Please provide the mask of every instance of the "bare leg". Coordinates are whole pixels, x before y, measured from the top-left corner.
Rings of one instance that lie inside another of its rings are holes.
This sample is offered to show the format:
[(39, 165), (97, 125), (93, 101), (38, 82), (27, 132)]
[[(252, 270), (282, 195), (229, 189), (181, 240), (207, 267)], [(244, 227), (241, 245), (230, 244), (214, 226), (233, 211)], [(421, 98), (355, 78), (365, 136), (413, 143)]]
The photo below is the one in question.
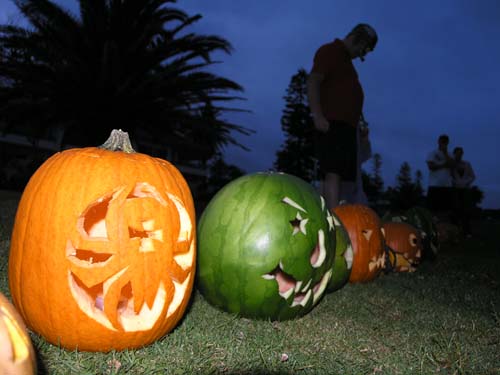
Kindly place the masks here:
[(322, 182), (322, 189), (321, 187), (322, 194), (326, 201), (327, 207), (331, 209), (337, 206), (339, 202), (339, 196), (340, 184), (341, 180), (340, 176), (334, 173), (326, 173), (324, 180)]

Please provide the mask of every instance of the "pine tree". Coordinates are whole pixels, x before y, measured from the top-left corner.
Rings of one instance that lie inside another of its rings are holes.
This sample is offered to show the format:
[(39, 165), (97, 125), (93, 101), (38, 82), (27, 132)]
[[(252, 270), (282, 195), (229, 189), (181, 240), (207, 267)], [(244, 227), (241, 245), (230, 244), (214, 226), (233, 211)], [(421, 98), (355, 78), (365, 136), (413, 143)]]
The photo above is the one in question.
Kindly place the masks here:
[(297, 73), (292, 77), (284, 97), (286, 104), (281, 120), (282, 129), (286, 137), (285, 141), (281, 148), (276, 154), (276, 160), (274, 164), (274, 168), (279, 171), (291, 174), (301, 178), (309, 182), (315, 178), (314, 171), (315, 160), (314, 156), (313, 139), (313, 122), (307, 100), (307, 72), (303, 69), (299, 69)]
[(421, 171), (419, 170), (417, 170), (415, 176), (415, 187), (417, 194), (421, 197), (423, 197), (424, 190), (422, 185), (423, 175)]
[(379, 153), (375, 153), (372, 158), (373, 164), (372, 163), (373, 170), (371, 175), (364, 171), (362, 173), (363, 189), (367, 196), (370, 201), (376, 201), (380, 198), (383, 193), (384, 185), (383, 179), (381, 175), (382, 158)]
[(390, 189), (390, 198), (392, 209), (399, 210), (405, 210), (416, 205), (421, 204), (423, 196), (423, 191), (421, 182), (422, 178), (422, 173), (417, 169), (415, 181), (413, 181), (411, 174), (411, 168), (408, 162), (404, 161), (402, 164), (396, 178), (397, 183), (395, 189)]
[(401, 190), (405, 189), (409, 187), (414, 183), (412, 183), (411, 172), (411, 168), (408, 162), (404, 161), (401, 166), (398, 174), (396, 178), (397, 178), (397, 189)]

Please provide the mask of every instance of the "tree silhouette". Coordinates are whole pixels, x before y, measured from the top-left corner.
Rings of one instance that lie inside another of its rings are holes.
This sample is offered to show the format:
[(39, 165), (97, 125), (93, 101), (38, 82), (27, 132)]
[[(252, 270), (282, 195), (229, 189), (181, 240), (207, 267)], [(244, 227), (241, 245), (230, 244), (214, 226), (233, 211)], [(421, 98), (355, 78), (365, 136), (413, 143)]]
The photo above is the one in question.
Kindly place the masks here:
[(307, 72), (303, 69), (299, 69), (297, 73), (293, 75), (284, 97), (286, 103), (281, 120), (281, 126), (286, 138), (284, 143), (276, 154), (276, 159), (274, 164), (274, 168), (279, 171), (289, 173), (301, 178), (309, 182), (315, 178), (314, 171), (315, 160), (314, 156), (313, 139), (313, 124), (311, 115), (307, 100)]
[(416, 182), (413, 181), (411, 175), (411, 168), (408, 162), (404, 161), (402, 164), (396, 178), (396, 187), (393, 189), (388, 189), (387, 194), (391, 203), (391, 209), (396, 210), (405, 210), (417, 205), (422, 204), (423, 196), (423, 190), (421, 184), (422, 175), (420, 171), (417, 171), (416, 176)]
[(374, 153), (372, 157), (372, 175), (362, 170), (362, 177), (363, 189), (369, 200), (369, 201), (376, 202), (380, 198), (381, 198), (384, 192), (384, 184), (383, 179), (381, 174), (382, 160), (382, 156), (378, 153)]
[[(16, 5), (30, 26), (0, 25), (0, 117), (7, 125), (4, 132), (25, 127), (36, 137), (56, 128), (64, 130), (63, 144), (94, 145), (103, 143), (113, 128), (123, 128), (133, 134), (140, 130), (148, 133), (157, 140), (183, 141), (206, 131), (207, 124), (203, 113), (208, 103), (216, 113), (237, 109), (223, 107), (224, 103), (242, 99), (230, 93), (241, 92), (243, 88), (235, 82), (206, 71), (213, 62), (210, 56), (215, 52), (231, 53), (232, 48), (229, 42), (219, 36), (191, 34), (185, 30), (200, 19), (200, 15), (191, 16), (168, 5), (176, 0), (79, 0), (79, 18), (51, 0), (14, 0)], [(219, 119), (216, 124), (218, 128), (212, 135), (209, 153), (213, 153), (218, 147), (229, 143), (241, 146), (232, 136), (231, 131), (249, 134), (248, 129)], [(197, 148), (202, 149), (206, 143), (200, 143)]]

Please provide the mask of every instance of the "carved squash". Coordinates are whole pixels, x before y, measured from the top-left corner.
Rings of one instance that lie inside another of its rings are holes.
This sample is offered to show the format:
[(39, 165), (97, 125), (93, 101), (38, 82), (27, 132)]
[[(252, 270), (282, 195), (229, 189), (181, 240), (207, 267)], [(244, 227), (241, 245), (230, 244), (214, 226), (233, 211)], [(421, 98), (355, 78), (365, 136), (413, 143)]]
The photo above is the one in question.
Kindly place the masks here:
[(13, 301), (29, 327), (52, 343), (67, 348), (88, 351), (105, 351), (139, 347), (155, 341), (171, 330), (183, 315), (191, 293), (195, 269), (195, 217), (193, 200), (188, 186), (180, 172), (167, 161), (137, 153), (132, 149), (127, 133), (114, 130), (109, 140), (102, 146), (67, 150), (53, 155), (32, 176), (22, 196), (16, 216), (12, 238), (9, 263), (9, 280)]

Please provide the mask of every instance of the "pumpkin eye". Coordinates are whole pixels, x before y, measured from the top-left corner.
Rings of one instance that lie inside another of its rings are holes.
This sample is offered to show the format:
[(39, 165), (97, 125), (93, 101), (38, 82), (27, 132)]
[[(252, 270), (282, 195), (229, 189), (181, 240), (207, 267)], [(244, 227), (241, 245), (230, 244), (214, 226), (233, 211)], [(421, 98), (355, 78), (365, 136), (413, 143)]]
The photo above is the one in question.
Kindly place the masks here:
[(411, 246), (417, 246), (418, 241), (416, 235), (412, 233), (409, 236), (409, 242)]
[(108, 239), (108, 236), (105, 218), (108, 211), (108, 207), (111, 200), (113, 196), (108, 196), (110, 197), (101, 198), (94, 204), (87, 208), (83, 215), (79, 218), (78, 225), (80, 231), (84, 237), (96, 239)]
[(362, 229), (362, 233), (364, 237), (365, 237), (367, 241), (369, 241), (373, 233), (373, 230), (368, 229), (364, 229), (363, 231)]

